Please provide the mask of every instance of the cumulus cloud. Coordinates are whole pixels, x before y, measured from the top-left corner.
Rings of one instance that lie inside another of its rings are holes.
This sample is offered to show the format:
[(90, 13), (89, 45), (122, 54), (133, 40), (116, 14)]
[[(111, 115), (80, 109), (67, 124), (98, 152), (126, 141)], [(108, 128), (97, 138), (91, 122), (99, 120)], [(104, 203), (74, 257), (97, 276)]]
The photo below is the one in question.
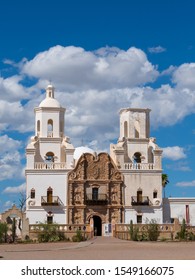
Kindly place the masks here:
[(148, 60), (145, 53), (141, 50), (134, 47), (130, 48), (126, 51), (116, 48), (111, 48), (107, 47), (94, 51), (85, 51), (83, 48), (71, 46), (67, 47), (55, 46), (44, 52), (39, 53), (35, 58), (30, 61), (26, 61), (21, 68), (22, 73), (35, 77), (43, 79), (51, 79), (57, 83), (59, 88), (69, 91), (95, 89), (102, 90), (116, 88), (130, 87), (144, 84), (155, 80), (159, 74), (155, 67)]
[(0, 78), (0, 86), (1, 100), (3, 100), (11, 102), (11, 103), (19, 101), (22, 99), (28, 99), (29, 97), (29, 95), (27, 89), (24, 89), (26, 88), (19, 83), (22, 81), (22, 76), (16, 75), (14, 76), (12, 76), (5, 79), (1, 77)]
[(184, 181), (176, 183), (176, 186), (181, 187), (195, 187), (195, 180), (191, 181)]
[[(192, 83), (186, 80), (189, 74), (192, 80), (193, 72), (193, 64), (184, 64), (179, 67), (172, 66), (160, 74), (172, 76), (175, 84), (174, 88), (171, 84), (162, 85), (159, 87), (146, 86), (147, 83), (155, 81), (158, 77), (160, 73), (156, 70), (156, 66), (152, 65), (148, 60), (146, 54), (141, 50), (134, 47), (130, 48), (126, 51), (115, 47), (107, 47), (92, 51), (87, 51), (82, 48), (72, 46), (66, 47), (60, 46), (56, 46), (38, 54), (31, 60), (23, 59), (18, 65), (20, 72), (20, 77), (35, 77), (38, 82), (35, 82), (33, 86), (26, 88), (22, 87), (20, 100), (11, 101), (5, 97), (6, 93), (3, 93), (3, 100), (0, 101), (0, 129), (9, 130), (16, 130), (20, 132), (34, 132), (34, 107), (38, 106), (41, 101), (44, 97), (41, 90), (46, 87), (50, 78), (56, 89), (55, 97), (60, 100), (63, 107), (67, 107), (65, 121), (65, 133), (75, 140), (74, 144), (80, 144), (83, 138), (85, 143), (97, 140), (100, 149), (104, 149), (109, 146), (109, 142), (118, 137), (119, 133), (119, 117), (118, 113), (121, 108), (134, 107), (150, 108), (152, 110), (151, 115), (151, 124), (153, 128), (173, 125), (185, 118), (188, 115), (195, 113), (195, 91), (192, 90)], [(21, 102), (25, 93), (29, 99), (25, 102)], [(19, 77), (15, 84), (21, 85)]]
[(177, 86), (184, 89), (193, 90), (193, 96), (195, 93), (195, 78), (194, 80), (195, 74), (195, 63), (186, 63), (181, 65), (174, 71), (172, 80)]
[(26, 184), (24, 183), (20, 185), (15, 187), (6, 187), (3, 192), (4, 193), (14, 194), (17, 193), (21, 193), (25, 192), (26, 188)]
[(186, 158), (186, 155), (183, 148), (178, 146), (172, 146), (174, 147), (169, 147), (163, 148), (163, 157), (166, 158), (176, 161), (174, 160), (178, 160)]
[(151, 53), (161, 53), (166, 51), (166, 48), (165, 48), (161, 46), (156, 46), (158, 47), (152, 47), (148, 48), (148, 51)]
[(0, 157), (0, 181), (1, 181), (12, 178), (18, 176), (18, 169), (21, 168), (21, 154), (19, 150), (20, 147), (21, 149), (21, 142), (17, 140), (15, 140), (11, 138), (6, 135), (2, 135), (4, 136), (0, 136), (0, 152), (1, 150)]

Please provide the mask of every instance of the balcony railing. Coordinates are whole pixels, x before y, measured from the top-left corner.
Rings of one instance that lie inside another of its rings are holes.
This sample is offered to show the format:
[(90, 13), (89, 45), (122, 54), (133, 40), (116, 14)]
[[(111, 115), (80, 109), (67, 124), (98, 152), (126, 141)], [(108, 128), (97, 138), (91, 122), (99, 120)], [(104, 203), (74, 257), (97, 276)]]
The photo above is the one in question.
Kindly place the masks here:
[(85, 203), (88, 205), (106, 205), (108, 202), (107, 195), (105, 194), (101, 194), (95, 195), (91, 194), (87, 194), (85, 199)]
[(140, 197), (134, 196), (131, 197), (131, 202), (132, 206), (141, 205), (149, 205), (149, 201), (150, 203), (149, 198), (148, 196), (142, 196)]
[(66, 167), (66, 163), (62, 162), (61, 163), (47, 162), (48, 163), (42, 162), (35, 162), (34, 167), (34, 169), (39, 170), (43, 170), (52, 169), (50, 170), (57, 169), (65, 169)]
[(63, 204), (63, 203), (59, 197), (57, 196), (42, 196), (41, 199), (41, 205), (44, 206), (62, 206)]
[(151, 170), (155, 169), (155, 165), (152, 163), (124, 163), (124, 169), (127, 170)]

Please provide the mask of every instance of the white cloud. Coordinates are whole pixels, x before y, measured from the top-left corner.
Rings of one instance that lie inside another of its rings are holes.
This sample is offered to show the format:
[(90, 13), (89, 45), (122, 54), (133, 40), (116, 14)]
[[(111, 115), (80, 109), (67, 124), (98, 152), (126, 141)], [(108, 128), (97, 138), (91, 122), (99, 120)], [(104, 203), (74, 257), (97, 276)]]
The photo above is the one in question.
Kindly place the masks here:
[(195, 93), (195, 73), (195, 63), (186, 63), (181, 65), (175, 70), (175, 71), (173, 74), (173, 81), (177, 86), (178, 87), (185, 89), (186, 88), (189, 90), (193, 90), (193, 96)]
[(19, 101), (22, 99), (28, 99), (29, 97), (28, 91), (19, 83), (22, 81), (23, 77), (18, 75), (14, 75), (16, 76), (12, 76), (5, 79), (1, 77), (0, 78), (0, 92), (1, 100), (3, 100), (11, 102), (11, 103)]
[(13, 205), (13, 201), (8, 200), (8, 202), (7, 200), (4, 204), (4, 207), (8, 208), (12, 206)]
[(47, 80), (51, 78), (57, 84), (59, 89), (68, 90), (68, 91), (96, 89), (100, 90), (129, 87), (140, 85), (153, 81), (157, 78), (159, 74), (155, 67), (148, 61), (146, 55), (142, 50), (132, 47), (126, 51), (115, 48), (111, 48), (107, 47), (93, 52), (91, 51), (86, 51), (82, 48), (71, 46), (67, 47), (55, 46), (44, 52), (40, 53), (33, 59), (24, 63), (21, 69), (22, 73), (35, 77)]
[(1, 136), (0, 137), (0, 146), (1, 154), (5, 152), (12, 151), (20, 147), (21, 145), (21, 141), (16, 140), (9, 137), (7, 136), (9, 135), (3, 135)]
[[(67, 108), (66, 115), (66, 126), (65, 133), (73, 139), (75, 144), (80, 144), (83, 138), (85, 143), (90, 142), (96, 139), (100, 149), (105, 149), (109, 142), (118, 137), (119, 133), (119, 117), (118, 113), (121, 108), (130, 107), (139, 107), (152, 109), (151, 116), (151, 124), (153, 128), (173, 125), (180, 121), (188, 115), (195, 113), (195, 92), (190, 88), (183, 88), (179, 78), (178, 73), (186, 79), (186, 71), (179, 71), (180, 67), (176, 68), (172, 66), (168, 69), (164, 71), (163, 75), (173, 75), (175, 84), (175, 88), (168, 84), (163, 85), (158, 88), (152, 88), (152, 86), (140, 86), (146, 83), (155, 80), (159, 74), (155, 66), (148, 61), (145, 53), (139, 49), (135, 48), (131, 48), (126, 51), (118, 48), (110, 47), (101, 48), (95, 51), (86, 51), (81, 48), (72, 46), (68, 47), (56, 46), (44, 52), (37, 54), (32, 60), (28, 61), (24, 59), (18, 64), (23, 75), (29, 75), (37, 78), (39, 82), (28, 88), (22, 88), (27, 93), (29, 100), (23, 104), (21, 101), (12, 101), (4, 99), (0, 101), (0, 129), (15, 130), (21, 132), (30, 132), (34, 133), (34, 107), (38, 106), (41, 101), (44, 97), (41, 93), (41, 89), (47, 85), (49, 77), (56, 88), (56, 98), (60, 100), (62, 106)], [(20, 83), (19, 79), (16, 83)]]
[(169, 147), (163, 148), (163, 157), (166, 158), (176, 161), (174, 160), (178, 160), (186, 158), (186, 155), (183, 148), (178, 146), (172, 146), (174, 147)]
[(161, 46), (156, 46), (158, 47), (152, 47), (148, 48), (148, 51), (151, 53), (161, 53), (166, 51), (166, 48), (165, 48)]
[(12, 178), (18, 176), (18, 171), (21, 167), (21, 154), (19, 150), (22, 146), (20, 141), (12, 139), (6, 135), (2, 135), (4, 136), (0, 136), (0, 152), (1, 150), (0, 157), (0, 181), (1, 181)]
[(176, 183), (176, 186), (181, 187), (195, 187), (195, 180), (191, 181), (185, 181)]
[(23, 184), (20, 185), (15, 187), (6, 187), (3, 192), (4, 193), (10, 193), (8, 194), (12, 193), (14, 194), (17, 193), (22, 193), (26, 190), (26, 186), (24, 182)]
[(178, 171), (187, 172), (193, 171), (192, 170), (189, 165), (188, 162), (186, 162), (182, 160), (182, 161), (175, 162), (171, 164), (166, 164), (166, 169), (174, 170)]

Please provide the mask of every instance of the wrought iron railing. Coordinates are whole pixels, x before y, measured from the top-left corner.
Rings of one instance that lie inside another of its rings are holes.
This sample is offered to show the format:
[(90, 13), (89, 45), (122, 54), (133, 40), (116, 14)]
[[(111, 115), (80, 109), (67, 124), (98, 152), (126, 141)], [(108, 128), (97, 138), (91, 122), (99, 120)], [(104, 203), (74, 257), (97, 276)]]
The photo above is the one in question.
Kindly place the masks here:
[(44, 206), (62, 206), (63, 204), (63, 203), (59, 197), (57, 196), (41, 196), (41, 205)]
[(107, 195), (105, 194), (86, 194), (86, 196), (85, 201), (87, 205), (106, 205), (108, 202)]
[(139, 196), (141, 197), (137, 196), (132, 196), (131, 199), (131, 203), (133, 206), (136, 205), (148, 205), (150, 204), (149, 197), (147, 196)]

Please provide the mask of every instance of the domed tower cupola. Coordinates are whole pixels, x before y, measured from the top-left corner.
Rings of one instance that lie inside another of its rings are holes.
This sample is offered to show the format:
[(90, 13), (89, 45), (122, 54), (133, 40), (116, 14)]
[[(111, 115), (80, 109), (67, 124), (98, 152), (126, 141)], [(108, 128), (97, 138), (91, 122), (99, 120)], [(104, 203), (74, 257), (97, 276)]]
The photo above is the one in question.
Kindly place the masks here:
[(35, 108), (35, 121), (36, 125), (35, 130), (35, 135), (39, 137), (50, 138), (62, 138), (64, 135), (64, 118), (65, 108), (63, 108), (59, 102), (55, 97), (54, 93), (55, 89), (53, 85), (52, 86), (51, 84), (47, 86), (46, 91), (45, 99), (40, 103), (38, 107)]

